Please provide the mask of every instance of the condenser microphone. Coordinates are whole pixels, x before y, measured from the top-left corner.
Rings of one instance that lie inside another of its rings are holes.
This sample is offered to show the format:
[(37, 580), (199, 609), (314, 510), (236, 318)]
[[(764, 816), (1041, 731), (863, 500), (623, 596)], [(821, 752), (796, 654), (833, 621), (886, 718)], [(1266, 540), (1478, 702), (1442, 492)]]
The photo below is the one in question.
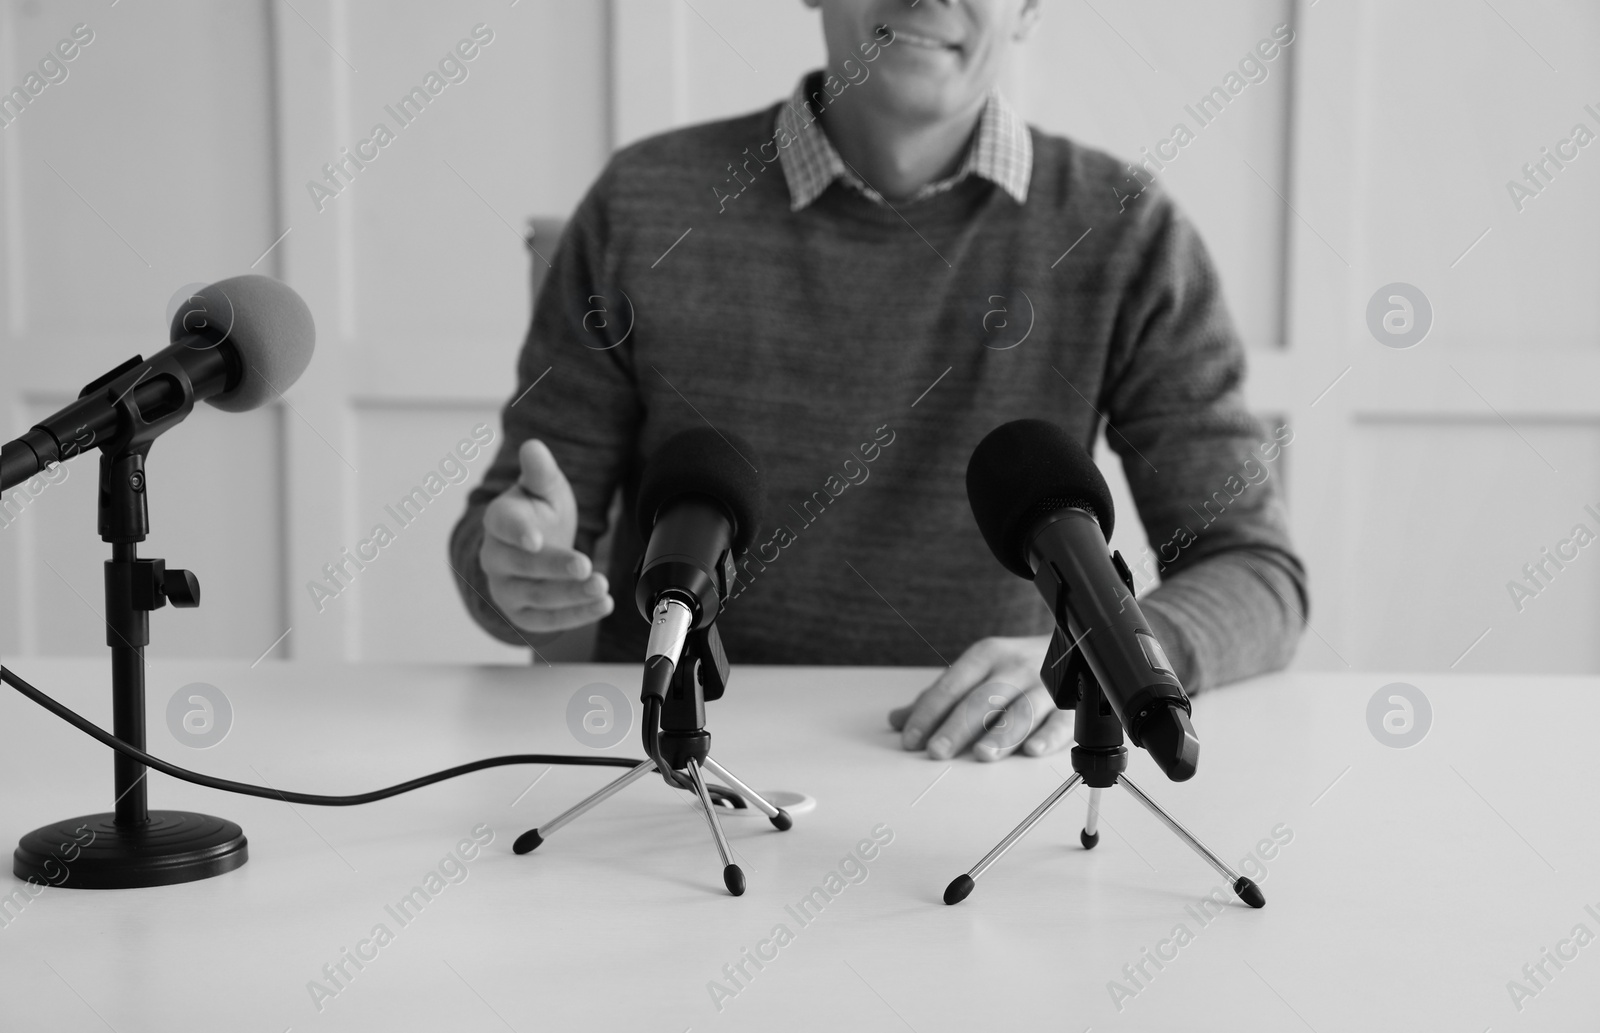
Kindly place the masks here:
[(645, 663), (652, 666), (659, 657), (676, 666), (690, 631), (710, 625), (717, 617), (735, 578), (734, 557), (748, 548), (765, 507), (763, 484), (755, 466), (756, 452), (740, 437), (707, 427), (687, 430), (674, 435), (649, 457), (641, 481), (637, 513), (641, 535), (647, 543), (638, 571), (635, 596), (640, 613), (651, 623)]
[(1199, 745), (1190, 720), (1190, 702), (1132, 593), (1122, 560), (1107, 551), (1115, 519), (1109, 489), (1087, 451), (1056, 425), (1042, 420), (1017, 420), (991, 431), (974, 451), (967, 468), (967, 494), (977, 524), (993, 554), (1011, 572), (1035, 583), (1059, 627), (1079, 649), (1132, 743), (1145, 749), (1169, 778), (1182, 782), (1195, 774)]
[(296, 292), (283, 283), (264, 276), (248, 275), (218, 281), (191, 295), (173, 316), (169, 346), (147, 360), (137, 355), (87, 385), (75, 401), (0, 449), (0, 492), (8, 489), (53, 465), (93, 448), (113, 450), (150, 440), (184, 419), (201, 400), (230, 413), (253, 409), (278, 396), (301, 375), (311, 359), (316, 335), (310, 310)]

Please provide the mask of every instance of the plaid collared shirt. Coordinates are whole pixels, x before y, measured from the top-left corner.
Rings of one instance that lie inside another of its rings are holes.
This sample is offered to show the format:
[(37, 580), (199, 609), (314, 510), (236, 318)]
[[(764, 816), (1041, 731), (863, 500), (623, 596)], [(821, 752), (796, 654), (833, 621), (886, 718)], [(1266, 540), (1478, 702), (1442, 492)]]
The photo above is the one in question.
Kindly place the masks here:
[[(776, 130), (782, 167), (791, 196), (791, 211), (801, 211), (815, 200), (838, 178), (875, 202), (886, 206), (890, 203), (847, 165), (807, 108), (809, 75), (803, 76), (789, 100), (779, 111)], [(952, 176), (920, 187), (909, 200), (913, 203), (946, 191), (972, 174), (994, 182), (1021, 205), (1026, 201), (1031, 174), (1033, 151), (1029, 126), (997, 90), (991, 94), (980, 117), (976, 134), (958, 171)], [(785, 138), (793, 141), (787, 146), (781, 145)]]

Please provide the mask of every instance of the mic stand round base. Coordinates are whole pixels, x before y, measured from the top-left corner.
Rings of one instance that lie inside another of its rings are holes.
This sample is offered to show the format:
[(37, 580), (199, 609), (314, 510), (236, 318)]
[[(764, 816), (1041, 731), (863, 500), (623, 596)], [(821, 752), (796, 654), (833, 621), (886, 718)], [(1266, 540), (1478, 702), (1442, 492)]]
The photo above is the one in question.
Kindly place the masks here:
[[(110, 889), (174, 884), (218, 876), (243, 865), (248, 859), (248, 843), (239, 824), (190, 811), (149, 810), (145, 766), (118, 753), (114, 758), (114, 811), (54, 822), (24, 835), (12, 857), (15, 877), (67, 888)], [(104, 449), (100, 460), (98, 525), (101, 539), (112, 545), (112, 559), (105, 564), (105, 634), (111, 655), (114, 736), (142, 750), (146, 744), (144, 647), (150, 643), (149, 612), (170, 603), (185, 608), (199, 605), (201, 588), (191, 572), (166, 567), (164, 560), (138, 557), (137, 545), (148, 537), (148, 486), (143, 462), (161, 421), (150, 422), (139, 411), (130, 386), (123, 393), (125, 440)]]
[(14, 854), (13, 871), (16, 877), (45, 885), (85, 889), (116, 889), (176, 884), (217, 876), (242, 866), (248, 858), (247, 841), (239, 825), (223, 819), (187, 811), (149, 810), (147, 824), (135, 826), (117, 824), (115, 814), (109, 812), (72, 818), (36, 829), (23, 836)]
[[(1076, 664), (1067, 676), (1078, 681), (1075, 702), (1069, 698), (1068, 705), (1075, 709), (1075, 746), (1071, 752), (1074, 773), (968, 872), (955, 878), (946, 888), (943, 899), (948, 906), (958, 903), (971, 894), (979, 877), (1025, 835), (1080, 782), (1090, 787), (1089, 809), (1079, 839), (1084, 849), (1093, 849), (1099, 842), (1098, 826), (1101, 790), (1119, 784), (1223, 876), (1239, 898), (1251, 908), (1265, 907), (1265, 897), (1252, 879), (1239, 874), (1126, 777), (1127, 751), (1120, 722), (1105, 701), (1102, 690), (1085, 664)], [(1060, 706), (1064, 696), (1054, 693)], [(1046, 678), (1054, 676), (1047, 665)]]

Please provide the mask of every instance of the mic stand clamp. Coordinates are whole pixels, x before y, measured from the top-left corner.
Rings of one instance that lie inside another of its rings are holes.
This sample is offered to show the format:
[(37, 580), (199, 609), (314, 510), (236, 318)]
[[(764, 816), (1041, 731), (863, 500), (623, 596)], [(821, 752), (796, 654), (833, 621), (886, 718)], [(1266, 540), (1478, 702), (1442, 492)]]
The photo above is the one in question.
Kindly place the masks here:
[[(746, 887), (743, 871), (735, 864), (703, 774), (708, 771), (763, 813), (780, 832), (793, 826), (790, 815), (758, 794), (710, 756), (710, 734), (705, 729), (704, 704), (724, 695), (730, 668), (717, 628), (714, 623), (689, 632), (678, 664), (674, 667), (660, 710), (657, 753), (666, 770), (652, 756), (548, 822), (519, 836), (512, 846), (516, 854), (530, 853), (559, 829), (651, 771), (660, 771), (665, 781), (674, 788), (693, 789), (712, 835), (723, 866), (724, 883), (731, 895), (742, 896)], [(644, 729), (647, 742), (656, 730)]]
[(1235, 893), (1251, 908), (1262, 908), (1266, 900), (1254, 881), (1238, 873), (1126, 777), (1127, 755), (1122, 726), (1082, 653), (1067, 642), (1058, 626), (1053, 636), (1040, 674), (1058, 708), (1075, 710), (1074, 735), (1076, 744), (1070, 753), (1074, 773), (972, 868), (949, 883), (942, 898), (948, 906), (961, 902), (972, 892), (979, 877), (1048, 814), (1080, 781), (1090, 788), (1087, 817), (1079, 838), (1084, 849), (1093, 849), (1099, 841), (1097, 827), (1102, 789), (1120, 784), (1224, 877)]

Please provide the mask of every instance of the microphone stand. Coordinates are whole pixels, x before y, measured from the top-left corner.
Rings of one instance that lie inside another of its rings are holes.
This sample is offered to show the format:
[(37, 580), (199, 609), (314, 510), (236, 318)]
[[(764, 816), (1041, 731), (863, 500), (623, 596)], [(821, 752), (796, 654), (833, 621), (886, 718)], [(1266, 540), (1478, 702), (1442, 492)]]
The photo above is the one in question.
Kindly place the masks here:
[[(170, 603), (183, 608), (199, 606), (201, 586), (190, 571), (167, 568), (163, 559), (139, 558), (137, 545), (146, 539), (149, 530), (145, 458), (155, 437), (188, 415), (193, 406), (193, 391), (186, 390), (183, 404), (153, 413), (142, 413), (134, 387), (157, 365), (135, 358), (84, 389), (83, 397), (102, 389), (118, 395), (118, 440), (105, 444), (99, 467), (98, 527), (101, 539), (112, 545), (112, 559), (105, 564), (106, 639), (112, 656), (113, 729), (116, 737), (142, 750), (146, 747), (144, 647), (150, 643), (149, 612)], [(117, 753), (114, 758), (115, 811), (76, 817), (47, 825), (24, 834), (13, 856), (13, 873), (20, 879), (73, 888), (110, 889), (174, 884), (212, 877), (236, 869), (247, 861), (247, 841), (239, 825), (223, 819), (187, 811), (148, 810), (146, 767)], [(162, 363), (158, 373), (184, 377), (176, 363)]]
[(678, 788), (693, 787), (721, 858), (725, 886), (733, 896), (743, 895), (746, 883), (741, 869), (735, 864), (703, 774), (707, 770), (763, 813), (778, 830), (788, 830), (793, 822), (787, 812), (766, 800), (710, 756), (710, 734), (705, 729), (705, 702), (721, 698), (728, 680), (729, 664), (714, 623), (688, 633), (678, 665), (674, 668), (657, 726), (644, 728), (645, 741), (656, 745), (648, 759), (543, 825), (522, 834), (513, 845), (514, 853), (525, 854), (537, 848), (553, 833), (651, 771), (660, 770), (668, 784)]
[(1082, 654), (1067, 643), (1058, 625), (1040, 673), (1059, 709), (1074, 709), (1074, 747), (1070, 753), (1074, 773), (968, 872), (955, 878), (946, 888), (943, 899), (948, 906), (961, 902), (973, 891), (977, 879), (1055, 807), (1080, 781), (1090, 788), (1087, 818), (1079, 839), (1084, 849), (1093, 849), (1099, 841), (1097, 827), (1102, 789), (1120, 784), (1224, 877), (1240, 899), (1253, 908), (1262, 908), (1266, 900), (1255, 882), (1234, 870), (1126, 776), (1127, 756), (1122, 726)]

